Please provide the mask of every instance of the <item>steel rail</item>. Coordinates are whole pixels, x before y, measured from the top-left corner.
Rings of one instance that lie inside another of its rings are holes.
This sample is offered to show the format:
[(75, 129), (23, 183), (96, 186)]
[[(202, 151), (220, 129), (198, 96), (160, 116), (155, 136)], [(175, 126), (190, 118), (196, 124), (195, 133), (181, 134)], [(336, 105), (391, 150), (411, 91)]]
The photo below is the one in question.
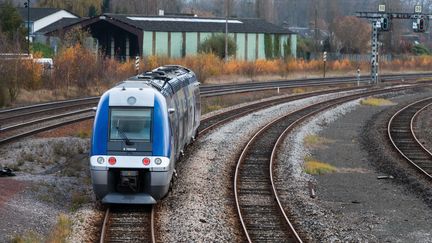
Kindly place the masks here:
[(71, 124), (91, 119), (95, 116), (94, 115), (91, 115), (87, 116), (73, 119), (55, 124), (51, 125), (44, 126), (21, 133), (14, 135), (8, 137), (0, 140), (0, 145), (2, 145), (15, 140), (21, 138), (36, 134), (45, 131), (60, 127), (62, 126)]
[(99, 242), (101, 243), (105, 243), (106, 235), (108, 227), (109, 217), (110, 212), (110, 208), (109, 206), (106, 210), (103, 223), (102, 222), (102, 226), (100, 240)]
[(412, 144), (412, 141), (407, 141), (411, 138), (405, 138), (405, 140), (399, 139), (395, 136), (399, 133), (407, 133), (409, 130), (409, 134), (411, 135), (415, 145), (415, 147), (411, 147), (411, 150), (414, 150), (419, 147), (421, 152), (426, 153), (426, 158), (429, 157), (430, 162), (429, 162), (432, 167), (432, 154), (427, 150), (423, 150), (424, 148), (423, 146), (419, 146), (420, 143), (414, 135), (412, 128), (413, 115), (409, 121), (403, 120), (398, 122), (405, 122), (409, 123), (404, 130), (397, 129), (392, 127), (397, 125), (402, 126), (404, 124), (395, 124), (396, 119), (398, 119), (401, 114), (417, 104), (427, 101), (432, 100), (432, 98), (427, 98), (420, 100), (410, 104), (397, 111), (390, 119), (387, 125), (387, 133), (390, 141), (393, 146), (399, 154), (403, 157), (415, 168), (427, 177), (432, 179), (432, 168), (428, 171), (419, 164), (419, 160), (423, 158), (414, 158), (406, 153), (410, 152), (402, 148), (400, 143), (398, 147), (398, 142)]
[[(388, 89), (383, 89), (364, 92), (337, 98), (314, 104), (292, 112), (288, 114), (273, 120), (273, 121), (266, 125), (253, 135), (243, 149), (239, 157), (236, 167), (234, 178), (234, 194), (237, 212), (244, 232), (248, 242), (252, 242), (242, 211), (244, 210), (240, 204), (239, 187), (240, 168), (244, 163), (249, 151), (252, 150), (252, 144), (257, 143), (258, 138), (268, 130), (273, 127), (283, 126), (285, 120), (289, 120), (288, 117), (296, 118), (294, 116), (301, 115), (305, 110), (314, 108), (315, 110), (304, 115), (294, 121), (295, 124), (317, 113), (334, 106), (363, 97), (398, 91), (414, 87), (412, 86), (406, 86), (404, 87), (400, 87)], [(288, 218), (278, 197), (277, 191), (273, 180), (272, 169), (272, 163), (269, 164), (270, 174), (270, 183), (272, 188), (272, 192), (276, 200), (278, 207), (282, 214), (286, 223), (292, 232), (296, 241), (301, 242), (301, 240)], [(280, 142), (286, 132), (286, 128), (282, 134), (283, 135), (278, 136), (276, 141)], [(272, 153), (269, 160), (275, 156), (275, 146), (273, 146)], [(255, 160), (259, 160), (259, 156), (252, 156)], [(256, 185), (261, 190), (262, 185)], [(261, 182), (263, 178), (256, 179)], [(260, 155), (266, 152), (259, 152)], [(275, 133), (277, 131), (271, 131), (271, 133)], [(258, 226), (254, 226), (255, 230)], [(245, 190), (248, 191), (247, 187)], [(277, 145), (277, 142), (274, 144)], [(324, 105), (324, 107), (320, 106)]]
[[(242, 92), (271, 89), (280, 86), (286, 87), (288, 84), (296, 85), (291, 87), (304, 87), (312, 84), (317, 85), (321, 82), (324, 85), (337, 85), (343, 83), (354, 83), (358, 81), (355, 77), (349, 76), (351, 77), (339, 77), (321, 78), (301, 79), (287, 80), (273, 81), (249, 83), (226, 84), (222, 85), (202, 85), (200, 88), (203, 94), (207, 96), (211, 96), (211, 94), (218, 95), (222, 92)], [(98, 101), (99, 97), (87, 97), (77, 99), (57, 101), (13, 108), (7, 109), (0, 109), (0, 117), (2, 115), (19, 111), (56, 105), (63, 104), (73, 104), (77, 102), (90, 101)], [(395, 80), (407, 78), (415, 78), (432, 77), (432, 73), (413, 73), (409, 74), (396, 74), (382, 75), (381, 78), (391, 78)], [(369, 81), (369, 78), (363, 77), (359, 80), (363, 83)], [(255, 86), (259, 87), (252, 90), (249, 88)], [(243, 88), (241, 88), (246, 86), (247, 90)]]
[(26, 122), (21, 123), (12, 125), (5, 127), (0, 127), (0, 132), (4, 132), (8, 131), (13, 130), (27, 126), (33, 125), (37, 123), (49, 121), (57, 119), (75, 115), (81, 114), (93, 111), (90, 107), (89, 109), (85, 109), (69, 112), (42, 118), (37, 119)]
[[(88, 116), (84, 119), (80, 118), (80, 119), (71, 120), (67, 122), (63, 123), (58, 123), (60, 124), (50, 126), (42, 127), (38, 129), (34, 129), (26, 133), (23, 133), (0, 140), (0, 145), (14, 140), (20, 138), (27, 136), (32, 135), (36, 133), (48, 130), (59, 127), (63, 125), (67, 125), (75, 122), (79, 122), (84, 120), (93, 118), (93, 116)], [(91, 97), (92, 98), (78, 99), (76, 100), (83, 100), (96, 99), (95, 97)], [(25, 108), (22, 107), (20, 108), (16, 108), (21, 110)], [(34, 105), (37, 106), (39, 105)]]
[[(84, 98), (74, 99), (68, 100), (56, 101), (45, 103), (36, 104), (32, 105), (19, 107), (7, 109), (0, 110), (0, 115), (4, 115), (10, 113), (37, 108), (52, 106), (54, 106), (66, 104), (71, 104), (75, 106), (77, 102), (80, 103), (78, 102), (90, 101), (89, 103), (98, 101), (100, 97), (88, 97)], [(62, 106), (63, 109), (66, 106)]]
[(369, 86), (358, 88), (344, 88), (332, 89), (316, 91), (308, 93), (298, 94), (290, 96), (278, 98), (257, 103), (250, 104), (245, 106), (230, 110), (224, 112), (207, 118), (202, 120), (199, 130), (200, 130), (199, 134), (201, 135), (206, 133), (217, 127), (218, 127), (232, 120), (243, 116), (249, 113), (253, 112), (272, 106), (288, 102), (311, 97), (326, 94), (334, 93), (339, 92), (360, 90), (368, 88)]

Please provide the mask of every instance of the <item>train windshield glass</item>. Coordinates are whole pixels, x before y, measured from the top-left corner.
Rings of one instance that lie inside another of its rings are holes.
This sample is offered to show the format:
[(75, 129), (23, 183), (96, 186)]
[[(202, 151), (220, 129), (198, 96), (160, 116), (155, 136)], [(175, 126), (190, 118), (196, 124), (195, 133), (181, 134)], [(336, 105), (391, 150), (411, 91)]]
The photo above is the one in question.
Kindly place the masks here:
[(151, 135), (151, 129), (152, 113), (150, 108), (143, 109), (111, 108), (110, 127), (110, 140), (124, 140), (128, 141), (131, 140), (150, 141)]

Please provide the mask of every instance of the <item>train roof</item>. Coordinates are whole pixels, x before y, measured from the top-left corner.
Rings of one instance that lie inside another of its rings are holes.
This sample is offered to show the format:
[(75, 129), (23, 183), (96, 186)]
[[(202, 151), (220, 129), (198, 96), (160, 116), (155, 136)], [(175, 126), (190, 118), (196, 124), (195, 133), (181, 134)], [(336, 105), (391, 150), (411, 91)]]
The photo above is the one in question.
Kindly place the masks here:
[(192, 71), (184, 67), (175, 65), (165, 65), (167, 66), (162, 66), (151, 71), (140, 74), (136, 76), (130, 78), (116, 85), (116, 87), (133, 88), (138, 88), (151, 87), (159, 91), (165, 96), (171, 96), (177, 92), (182, 88), (192, 83), (197, 82), (195, 75)]

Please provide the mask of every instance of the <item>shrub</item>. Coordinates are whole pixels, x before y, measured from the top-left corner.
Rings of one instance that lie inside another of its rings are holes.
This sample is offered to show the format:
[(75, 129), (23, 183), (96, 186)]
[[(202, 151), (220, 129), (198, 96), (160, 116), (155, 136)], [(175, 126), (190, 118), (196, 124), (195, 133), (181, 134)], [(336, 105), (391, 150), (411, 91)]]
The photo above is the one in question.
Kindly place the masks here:
[(412, 52), (416, 55), (429, 55), (431, 54), (429, 49), (426, 46), (419, 44), (412, 46)]
[(50, 46), (40, 43), (32, 43), (31, 48), (32, 53), (40, 53), (41, 57), (48, 58), (53, 58), (54, 56), (54, 51)]
[[(209, 53), (217, 55), (220, 58), (225, 58), (225, 35), (223, 34), (215, 34), (201, 43), (198, 49), (199, 53)], [(230, 35), (227, 39), (228, 43), (228, 56), (230, 56), (234, 55), (237, 48), (235, 41)]]

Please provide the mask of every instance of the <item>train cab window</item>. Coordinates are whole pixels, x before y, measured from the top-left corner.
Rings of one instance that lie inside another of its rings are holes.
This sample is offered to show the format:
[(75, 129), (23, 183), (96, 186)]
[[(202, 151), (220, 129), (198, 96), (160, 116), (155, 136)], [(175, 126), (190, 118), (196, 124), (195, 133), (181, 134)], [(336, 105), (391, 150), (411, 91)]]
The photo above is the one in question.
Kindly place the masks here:
[(139, 109), (116, 108), (112, 108), (110, 115), (110, 140), (129, 140), (136, 141), (136, 140), (149, 142), (151, 138), (152, 111), (151, 108)]

